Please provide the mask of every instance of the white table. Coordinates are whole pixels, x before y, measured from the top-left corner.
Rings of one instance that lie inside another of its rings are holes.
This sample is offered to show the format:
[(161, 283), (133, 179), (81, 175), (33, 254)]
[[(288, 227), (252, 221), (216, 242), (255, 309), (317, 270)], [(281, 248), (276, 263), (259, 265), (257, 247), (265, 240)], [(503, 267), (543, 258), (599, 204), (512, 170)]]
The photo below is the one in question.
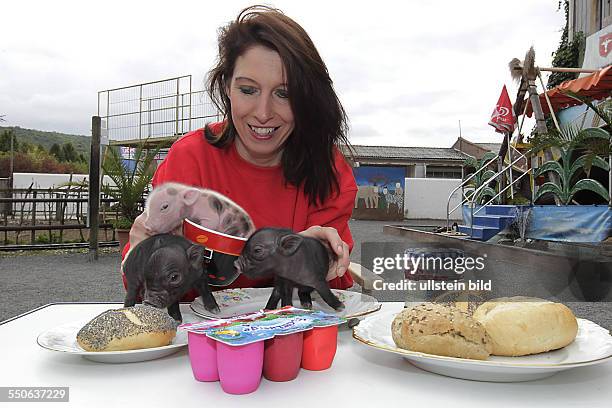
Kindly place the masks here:
[[(218, 383), (204, 383), (195, 381), (191, 371), (186, 348), (173, 355), (153, 361), (125, 364), (105, 364), (92, 362), (81, 357), (42, 349), (36, 342), (37, 335), (44, 330), (69, 322), (90, 318), (109, 308), (119, 308), (120, 304), (104, 304), (74, 303), (48, 305), (0, 325), (0, 386), (70, 386), (70, 403), (58, 403), (53, 406), (96, 407), (230, 407), (234, 406), (249, 407), (367, 407), (383, 408), (403, 406), (411, 408), (422, 407), (536, 407), (551, 406), (612, 407), (612, 363), (569, 370), (544, 380), (522, 383), (487, 383), (455, 379), (425, 372), (413, 366), (398, 355), (372, 349), (353, 339), (351, 330), (345, 328), (340, 331), (338, 349), (332, 368), (321, 372), (301, 371), (297, 379), (284, 383), (275, 383), (263, 379), (259, 389), (251, 394), (239, 396), (225, 394)], [(384, 303), (382, 311), (402, 309), (402, 303)], [(40, 407), (40, 403), (23, 403), (13, 404), (18, 407), (33, 406)], [(189, 305), (181, 305), (185, 312)]]

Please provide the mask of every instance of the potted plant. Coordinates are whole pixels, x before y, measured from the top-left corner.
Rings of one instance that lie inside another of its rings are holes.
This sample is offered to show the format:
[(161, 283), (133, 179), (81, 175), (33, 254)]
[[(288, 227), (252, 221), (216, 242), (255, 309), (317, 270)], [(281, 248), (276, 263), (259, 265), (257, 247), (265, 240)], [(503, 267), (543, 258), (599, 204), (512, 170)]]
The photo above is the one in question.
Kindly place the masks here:
[(111, 179), (114, 185), (108, 184), (102, 184), (102, 191), (109, 197), (117, 201), (118, 218), (112, 222), (117, 234), (122, 249), (129, 240), (129, 232), (134, 221), (143, 210), (143, 196), (151, 183), (155, 170), (155, 158), (160, 148), (148, 149), (141, 145), (135, 149), (134, 158), (128, 161), (124, 160), (116, 147), (109, 147), (106, 151), (102, 166), (103, 173)]

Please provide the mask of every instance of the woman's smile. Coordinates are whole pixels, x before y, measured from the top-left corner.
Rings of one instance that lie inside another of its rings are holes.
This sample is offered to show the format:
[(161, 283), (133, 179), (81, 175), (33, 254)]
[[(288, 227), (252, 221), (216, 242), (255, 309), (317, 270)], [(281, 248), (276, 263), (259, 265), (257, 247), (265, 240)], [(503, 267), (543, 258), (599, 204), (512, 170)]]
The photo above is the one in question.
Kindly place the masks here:
[(248, 126), (252, 132), (253, 135), (256, 139), (261, 140), (267, 140), (271, 139), (274, 135), (274, 132), (280, 128), (280, 126), (276, 127), (260, 127), (253, 125), (248, 124)]

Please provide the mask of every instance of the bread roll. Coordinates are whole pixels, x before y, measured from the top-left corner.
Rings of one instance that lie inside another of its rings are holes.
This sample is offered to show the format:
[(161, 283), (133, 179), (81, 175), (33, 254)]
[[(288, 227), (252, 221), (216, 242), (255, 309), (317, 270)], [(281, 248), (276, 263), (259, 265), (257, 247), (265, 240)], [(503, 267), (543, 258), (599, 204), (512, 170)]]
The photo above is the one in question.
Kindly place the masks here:
[(492, 340), (493, 354), (503, 356), (520, 356), (544, 352), (564, 347), (571, 343), (576, 337), (578, 327), (576, 319), (571, 310), (563, 304), (550, 302), (543, 299), (520, 297), (494, 299), (479, 306), (474, 313), (473, 317), (483, 324)]
[(118, 351), (140, 349), (164, 346), (169, 344), (176, 335), (177, 323), (165, 310), (148, 306), (138, 305), (132, 307), (105, 311), (86, 324), (77, 334), (77, 342), (84, 350), (97, 352), (106, 351)]
[(419, 305), (403, 311), (396, 316), (392, 324), (392, 338), (398, 347), (409, 350), (438, 355), (481, 360), (485, 360), (489, 357), (491, 350), (490, 341), (483, 326), (468, 315), (455, 307), (451, 306), (432, 303)]

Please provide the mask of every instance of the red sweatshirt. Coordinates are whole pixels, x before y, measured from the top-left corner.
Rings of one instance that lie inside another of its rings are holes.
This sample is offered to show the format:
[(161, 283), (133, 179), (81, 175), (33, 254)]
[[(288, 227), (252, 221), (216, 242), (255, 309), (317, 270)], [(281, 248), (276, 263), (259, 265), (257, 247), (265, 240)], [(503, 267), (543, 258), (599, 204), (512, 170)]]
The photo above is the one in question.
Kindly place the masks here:
[[(153, 181), (153, 186), (167, 182), (176, 182), (214, 190), (230, 198), (243, 208), (251, 217), (256, 227), (284, 227), (300, 232), (314, 225), (334, 227), (352, 250), (353, 241), (348, 224), (353, 208), (357, 189), (352, 170), (340, 152), (336, 148), (335, 155), (335, 163), (340, 189), (338, 194), (333, 194), (325, 203), (314, 206), (310, 205), (304, 192), (289, 184), (285, 185), (281, 166), (261, 167), (245, 161), (238, 153), (234, 144), (226, 148), (216, 148), (206, 141), (203, 129), (198, 129), (187, 134), (173, 144), (167, 156), (157, 169)], [(226, 288), (271, 286), (271, 280), (254, 281), (242, 275)], [(352, 277), (347, 273), (342, 277), (336, 278), (329, 282), (331, 288), (345, 289), (353, 285)], [(221, 130), (222, 123), (210, 125), (214, 134)]]

